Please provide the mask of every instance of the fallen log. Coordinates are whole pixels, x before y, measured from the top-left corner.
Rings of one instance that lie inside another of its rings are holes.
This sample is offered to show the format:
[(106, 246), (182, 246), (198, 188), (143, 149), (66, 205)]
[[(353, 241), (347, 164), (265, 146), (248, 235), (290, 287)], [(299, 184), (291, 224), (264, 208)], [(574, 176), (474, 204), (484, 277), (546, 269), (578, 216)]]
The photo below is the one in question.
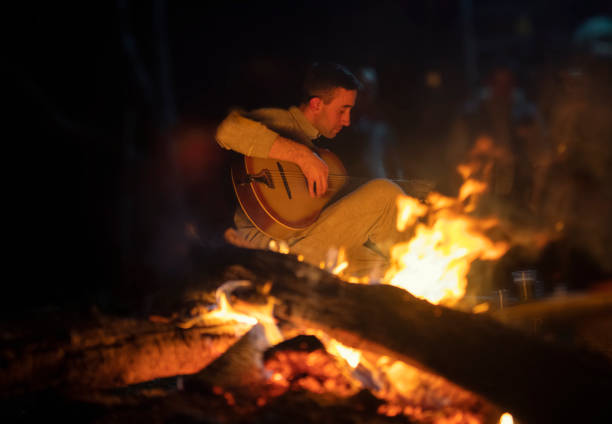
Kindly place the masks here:
[[(344, 282), (327, 272), (298, 261), (293, 256), (267, 252), (228, 247), (214, 250), (202, 249), (194, 254), (194, 263), (200, 267), (187, 282), (174, 282), (143, 303), (154, 306), (142, 310), (143, 316), (156, 312), (168, 316), (185, 305), (186, 301), (203, 292), (207, 293), (227, 280), (251, 280), (256, 288), (272, 282), (269, 294), (277, 299), (274, 316), (296, 328), (320, 330), (346, 345), (415, 365), (465, 388), (508, 410), (524, 422), (604, 422), (609, 395), (612, 391), (612, 371), (605, 357), (577, 347), (541, 340), (527, 333), (504, 325), (490, 317), (465, 313), (427, 303), (398, 288), (381, 285), (357, 285)], [(138, 318), (132, 328), (139, 328), (135, 334), (124, 330), (118, 332), (122, 336), (105, 343), (91, 333), (81, 333), (78, 344), (73, 341), (52, 349), (46, 348), (46, 360), (35, 360), (40, 350), (2, 350), (3, 367), (0, 381), (9, 382), (4, 388), (26, 383), (24, 387), (40, 383), (34, 381), (59, 382), (97, 386), (126, 384), (164, 376), (193, 373), (219, 355), (238, 339), (233, 335), (225, 335), (224, 341), (204, 342), (209, 336), (206, 328), (178, 329), (172, 324), (155, 324)], [(176, 346), (182, 346), (187, 356), (198, 357), (209, 348), (209, 354), (191, 369), (175, 352)], [(241, 302), (253, 303), (255, 291), (234, 292)], [(14, 368), (19, 354), (32, 355), (21, 367)], [(151, 325), (160, 336), (147, 335)], [(160, 363), (167, 367), (160, 374)], [(107, 322), (100, 325), (109, 329)]]
[(612, 364), (612, 290), (605, 291), (594, 291), (582, 293), (574, 293), (511, 306), (490, 312), (492, 317), (509, 326), (520, 328), (537, 335), (570, 341), (574, 344), (582, 344), (607, 356)]
[(612, 389), (612, 367), (603, 355), (574, 346), (539, 339), (525, 332), (506, 326), (487, 316), (466, 313), (439, 306), (418, 299), (398, 288), (384, 285), (357, 285), (344, 282), (332, 275), (300, 262), (289, 256), (262, 251), (246, 251), (242, 249), (231, 249), (217, 256), (217, 264), (223, 269), (225, 279), (249, 279), (257, 284), (273, 282), (270, 294), (278, 300), (274, 315), (298, 327), (321, 330), (348, 346), (389, 356), (432, 372), (478, 394), (509, 411), (524, 422), (603, 422), (607, 415), (607, 406)]
[[(16, 338), (4, 341), (0, 348), (0, 395), (6, 396), (58, 387), (77, 392), (80, 388), (99, 389), (119, 387), (164, 377), (195, 373), (203, 368), (223, 353), (247, 331), (248, 327), (238, 325), (180, 328), (171, 323), (155, 323), (145, 319), (106, 316), (93, 322), (76, 322), (64, 337), (45, 335), (38, 330), (26, 341)], [(31, 338), (36, 334), (37, 340)]]

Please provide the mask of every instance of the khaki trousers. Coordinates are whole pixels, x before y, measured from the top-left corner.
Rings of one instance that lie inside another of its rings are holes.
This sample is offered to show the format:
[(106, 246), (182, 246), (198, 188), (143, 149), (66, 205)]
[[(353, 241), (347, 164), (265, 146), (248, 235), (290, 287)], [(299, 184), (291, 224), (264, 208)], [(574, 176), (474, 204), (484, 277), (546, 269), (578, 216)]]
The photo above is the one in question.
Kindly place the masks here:
[[(287, 241), (291, 253), (303, 256), (305, 261), (316, 266), (327, 261), (329, 251), (344, 248), (349, 265), (344, 274), (360, 277), (366, 276), (378, 281), (383, 275), (388, 266), (389, 248), (403, 238), (396, 228), (397, 212), (396, 200), (399, 194), (405, 194), (397, 184), (385, 179), (376, 179), (369, 182), (325, 208), (317, 221), (298, 236)], [(238, 232), (243, 238), (259, 248), (267, 248), (270, 238), (249, 224), (244, 224), (237, 219)]]

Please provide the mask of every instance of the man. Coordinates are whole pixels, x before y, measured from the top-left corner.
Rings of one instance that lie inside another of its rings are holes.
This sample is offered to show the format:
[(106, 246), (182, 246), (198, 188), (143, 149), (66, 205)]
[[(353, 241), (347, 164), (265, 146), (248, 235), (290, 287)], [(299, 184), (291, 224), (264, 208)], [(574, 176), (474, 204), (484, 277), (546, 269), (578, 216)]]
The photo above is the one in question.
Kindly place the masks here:
[[(248, 156), (277, 159), (297, 164), (306, 178), (311, 197), (321, 197), (328, 189), (328, 166), (313, 150), (313, 141), (321, 135), (330, 139), (335, 137), (343, 127), (350, 125), (350, 114), (356, 100), (360, 83), (347, 69), (337, 64), (314, 64), (309, 68), (304, 81), (303, 99), (299, 107), (291, 107), (287, 110), (270, 108), (256, 110), (249, 113), (234, 111), (219, 125), (216, 135), (217, 142), (224, 148), (233, 150)], [(349, 267), (344, 271), (349, 275), (378, 279), (382, 277), (388, 262), (389, 248), (398, 241), (399, 235), (396, 229), (396, 198), (402, 191), (398, 186), (388, 180), (378, 179), (368, 183), (325, 208), (315, 223), (297, 235), (285, 241), (289, 245), (291, 253), (303, 255), (305, 261), (317, 265), (326, 260), (327, 252), (331, 249), (345, 248)], [(236, 230), (229, 233), (231, 242), (258, 248), (267, 248), (271, 238), (257, 229), (239, 208), (235, 216)]]

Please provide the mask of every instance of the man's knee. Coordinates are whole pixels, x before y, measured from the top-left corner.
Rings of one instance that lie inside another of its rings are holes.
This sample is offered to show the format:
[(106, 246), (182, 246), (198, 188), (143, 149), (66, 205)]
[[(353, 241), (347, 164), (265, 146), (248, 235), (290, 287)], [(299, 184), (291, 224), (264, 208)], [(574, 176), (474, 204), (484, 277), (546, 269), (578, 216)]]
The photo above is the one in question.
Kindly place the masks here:
[(397, 196), (406, 194), (399, 186), (393, 182), (387, 179), (375, 179), (365, 184), (362, 188), (368, 192), (372, 194), (373, 198), (376, 198), (382, 200), (392, 200), (394, 203)]

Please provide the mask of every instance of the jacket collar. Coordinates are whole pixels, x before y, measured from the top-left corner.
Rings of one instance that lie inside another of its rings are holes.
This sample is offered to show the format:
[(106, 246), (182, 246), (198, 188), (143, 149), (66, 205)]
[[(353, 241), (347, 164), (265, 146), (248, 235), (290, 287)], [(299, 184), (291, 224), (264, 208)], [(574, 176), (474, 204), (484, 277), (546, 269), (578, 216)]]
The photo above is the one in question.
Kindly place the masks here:
[(302, 111), (296, 106), (292, 106), (288, 109), (290, 113), (296, 121), (304, 133), (310, 140), (314, 140), (320, 136), (320, 133), (304, 115)]

